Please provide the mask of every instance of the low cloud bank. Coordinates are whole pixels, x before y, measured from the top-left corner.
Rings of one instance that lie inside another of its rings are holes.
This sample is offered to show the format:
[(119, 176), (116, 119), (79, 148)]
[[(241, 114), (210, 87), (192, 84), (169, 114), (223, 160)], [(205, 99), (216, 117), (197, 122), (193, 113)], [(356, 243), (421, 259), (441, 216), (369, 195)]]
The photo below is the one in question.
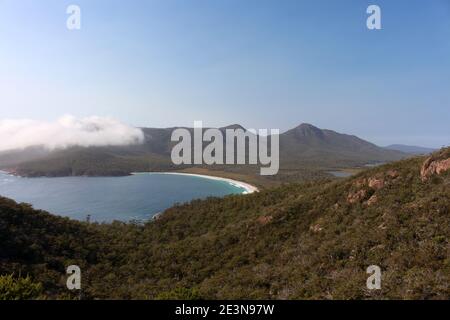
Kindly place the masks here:
[(54, 122), (48, 122), (25, 119), (15, 120), (0, 120), (0, 151), (19, 149), (35, 146), (43, 146), (50, 150), (75, 146), (82, 146), (86, 147), (95, 146), (109, 146), (115, 145), (119, 146), (144, 143), (144, 135), (142, 130), (124, 124), (112, 118), (100, 117), (95, 116), (84, 118), (78, 118), (67, 115)]

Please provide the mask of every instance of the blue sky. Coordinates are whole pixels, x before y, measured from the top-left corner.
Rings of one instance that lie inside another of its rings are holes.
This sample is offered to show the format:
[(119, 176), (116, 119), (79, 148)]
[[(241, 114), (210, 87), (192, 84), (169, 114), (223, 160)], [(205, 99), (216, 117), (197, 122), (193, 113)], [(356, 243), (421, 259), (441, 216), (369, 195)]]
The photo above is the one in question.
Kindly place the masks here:
[[(398, 0), (392, 1), (338, 0), (158, 0), (152, 1), (76, 0), (2, 0), (0, 4), (0, 118), (30, 118), (40, 120), (53, 120), (67, 113), (81, 117), (93, 115), (111, 116), (134, 126), (164, 127), (181, 125), (192, 126), (194, 120), (202, 120), (206, 126), (219, 126), (236, 123), (253, 128), (278, 128), (283, 131), (304, 122), (346, 133), (354, 134), (381, 145), (400, 143), (437, 147), (450, 144), (450, 2), (446, 0)], [(369, 4), (378, 4), (382, 11), (382, 30), (371, 31), (366, 28), (366, 9)], [(69, 31), (66, 27), (66, 7), (71, 4), (79, 5), (82, 13), (81, 30)]]

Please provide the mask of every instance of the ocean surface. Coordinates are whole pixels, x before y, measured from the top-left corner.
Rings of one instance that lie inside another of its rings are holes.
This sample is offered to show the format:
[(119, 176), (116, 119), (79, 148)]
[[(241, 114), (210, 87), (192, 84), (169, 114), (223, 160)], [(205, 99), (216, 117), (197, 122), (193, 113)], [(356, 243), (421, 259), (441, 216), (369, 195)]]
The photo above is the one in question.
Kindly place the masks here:
[(214, 180), (193, 176), (156, 174), (140, 174), (123, 177), (73, 177), (51, 178), (25, 178), (13, 176), (0, 172), (0, 196), (11, 198), (18, 202), (24, 202), (32, 204), (34, 208), (46, 210), (53, 214), (64, 216), (79, 220), (86, 220), (90, 214), (90, 221), (107, 222), (118, 220), (127, 222), (133, 220), (146, 220), (177, 203), (181, 203), (196, 199), (203, 199), (209, 196), (221, 196), (244, 193), (245, 189), (231, 184), (225, 181)]

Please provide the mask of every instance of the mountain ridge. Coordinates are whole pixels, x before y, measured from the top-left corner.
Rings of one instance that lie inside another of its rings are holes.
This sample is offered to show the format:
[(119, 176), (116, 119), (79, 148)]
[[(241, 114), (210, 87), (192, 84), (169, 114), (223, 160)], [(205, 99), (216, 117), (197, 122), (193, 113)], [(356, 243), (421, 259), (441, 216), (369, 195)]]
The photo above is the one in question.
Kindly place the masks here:
[[(125, 175), (135, 171), (169, 171), (196, 167), (192, 166), (183, 166), (177, 167), (172, 164), (170, 159), (171, 149), (175, 143), (170, 141), (173, 128), (141, 128), (145, 138), (143, 143), (138, 145), (93, 147), (86, 148), (76, 147), (44, 153), (27, 161), (20, 151), (16, 151), (15, 158), (19, 160), (15, 163), (3, 153), (0, 154), (0, 169), (6, 169), (20, 175), (29, 176), (100, 175)], [(377, 163), (398, 160), (407, 156), (407, 154), (382, 148), (352, 135), (348, 135), (325, 129), (320, 129), (310, 124), (304, 123), (279, 135), (280, 141), (280, 158), (282, 174), (277, 178), (283, 181), (292, 180), (294, 175), (307, 170), (317, 172), (318, 176), (329, 168), (362, 166), (368, 163)], [(254, 166), (236, 166), (217, 165), (206, 167), (213, 170), (237, 172), (256, 177)], [(240, 124), (233, 124), (228, 126), (219, 128), (220, 130), (233, 129), (245, 129)], [(192, 133), (194, 128), (185, 128)]]

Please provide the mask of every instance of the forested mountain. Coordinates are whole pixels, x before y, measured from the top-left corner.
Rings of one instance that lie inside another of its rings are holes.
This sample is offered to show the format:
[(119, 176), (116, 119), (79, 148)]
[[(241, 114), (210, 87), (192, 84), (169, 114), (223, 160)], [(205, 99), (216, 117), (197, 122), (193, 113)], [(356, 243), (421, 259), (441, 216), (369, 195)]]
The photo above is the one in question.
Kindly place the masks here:
[[(289, 299), (365, 299), (375, 298), (406, 299), (450, 299), (450, 149), (444, 149), (427, 158), (417, 157), (366, 170), (355, 176), (344, 180), (324, 180), (319, 182), (287, 185), (253, 194), (215, 198), (178, 205), (165, 211), (158, 219), (142, 224), (89, 224), (58, 217), (6, 199), (0, 198), (0, 274), (17, 278), (29, 276), (28, 280), (23, 280), (23, 286), (32, 281), (34, 298), (138, 298)], [(82, 293), (70, 293), (65, 287), (65, 267), (73, 264), (80, 265), (82, 272)], [(382, 270), (382, 289), (371, 291), (366, 288), (366, 267), (377, 264)], [(0, 278), (0, 296), (9, 279)]]
[(406, 156), (398, 151), (386, 150), (353, 135), (342, 134), (331, 130), (321, 129), (309, 124), (302, 124), (284, 133), (280, 137), (280, 147), (281, 161), (286, 164), (293, 164), (299, 161), (302, 163), (314, 164), (325, 167), (345, 167), (354, 166), (398, 160)]
[[(142, 128), (145, 138), (143, 144), (126, 146), (93, 147), (87, 148), (77, 147), (49, 152), (36, 147), (32, 153), (29, 149), (22, 151), (18, 150), (0, 153), (0, 168), (26, 176), (60, 176), (83, 175), (95, 176), (114, 175), (126, 175), (134, 171), (163, 171), (185, 169), (192, 166), (174, 166), (171, 161), (170, 156), (172, 148), (175, 143), (170, 141), (173, 128), (160, 129), (148, 128)], [(303, 124), (280, 135), (280, 159), (281, 171), (276, 179), (283, 181), (299, 181), (308, 176), (321, 177), (326, 169), (360, 166), (370, 163), (377, 163), (398, 160), (408, 155), (397, 151), (387, 150), (353, 136), (342, 134), (329, 130), (322, 130), (308, 124)], [(236, 166), (203, 166), (210, 170), (242, 174), (252, 177), (259, 175), (256, 166)], [(227, 129), (244, 129), (237, 124), (226, 127), (220, 128), (223, 132)], [(193, 128), (187, 128), (191, 133)]]

